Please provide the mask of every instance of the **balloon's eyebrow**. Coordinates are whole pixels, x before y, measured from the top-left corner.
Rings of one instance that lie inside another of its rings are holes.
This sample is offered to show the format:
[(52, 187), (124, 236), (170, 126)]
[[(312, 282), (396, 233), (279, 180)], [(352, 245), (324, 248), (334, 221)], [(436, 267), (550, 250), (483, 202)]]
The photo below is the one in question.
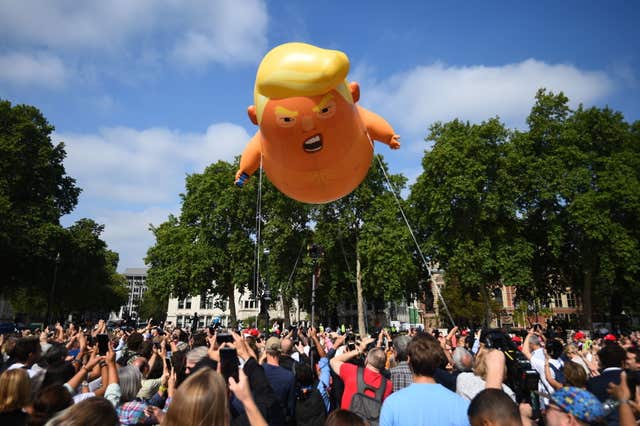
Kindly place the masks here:
[(289, 110), (288, 109), (281, 106), (277, 106), (275, 109), (275, 114), (278, 116), (283, 116), (294, 117), (298, 116), (299, 113), (297, 111), (293, 111)]
[(331, 93), (327, 93), (321, 100), (312, 110), (315, 112), (317, 112), (325, 108), (330, 100), (333, 99), (333, 95)]

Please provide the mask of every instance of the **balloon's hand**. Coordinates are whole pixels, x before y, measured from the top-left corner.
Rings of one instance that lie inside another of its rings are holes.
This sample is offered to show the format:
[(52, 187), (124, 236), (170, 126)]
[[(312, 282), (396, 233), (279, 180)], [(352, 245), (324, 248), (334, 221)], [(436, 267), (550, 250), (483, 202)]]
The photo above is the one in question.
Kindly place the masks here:
[(238, 171), (236, 175), (235, 184), (235, 185), (239, 187), (243, 187), (245, 182), (249, 179), (249, 175), (247, 173), (240, 171)]
[(399, 142), (400, 136), (395, 134), (391, 137), (391, 138), (389, 142), (389, 147), (394, 150), (400, 148), (400, 140)]

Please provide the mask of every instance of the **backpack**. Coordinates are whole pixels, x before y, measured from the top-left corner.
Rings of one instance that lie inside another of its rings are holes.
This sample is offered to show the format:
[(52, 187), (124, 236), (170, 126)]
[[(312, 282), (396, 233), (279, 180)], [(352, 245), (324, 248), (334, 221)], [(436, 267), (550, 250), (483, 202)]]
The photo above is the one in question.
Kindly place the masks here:
[(324, 426), (326, 415), (326, 408), (321, 395), (318, 389), (314, 387), (307, 390), (303, 390), (299, 391), (296, 401), (295, 412), (295, 420), (297, 426)]
[[(381, 382), (380, 387), (376, 389), (364, 382), (364, 367), (358, 367), (357, 376), (357, 391), (352, 398), (349, 410), (353, 412), (362, 418), (370, 424), (370, 426), (378, 426), (383, 397), (387, 384), (387, 380), (383, 375), (381, 378)], [(371, 397), (365, 394), (365, 389), (375, 393), (375, 397)]]
[(551, 363), (549, 363), (549, 365), (554, 374), (555, 378), (555, 380), (559, 382), (564, 385), (566, 385), (566, 380), (562, 366), (560, 369)]

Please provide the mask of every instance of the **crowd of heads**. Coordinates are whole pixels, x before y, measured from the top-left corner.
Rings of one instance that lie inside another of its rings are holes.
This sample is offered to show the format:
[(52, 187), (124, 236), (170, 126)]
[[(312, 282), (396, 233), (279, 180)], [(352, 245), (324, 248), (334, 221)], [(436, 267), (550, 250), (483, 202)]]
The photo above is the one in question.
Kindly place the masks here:
[[(379, 329), (371, 336), (358, 334), (339, 326), (337, 331), (275, 324), (268, 332), (251, 329), (212, 327), (187, 329), (147, 325), (140, 329), (108, 328), (103, 320), (94, 326), (81, 329), (72, 324), (39, 330), (33, 335), (10, 334), (1, 336), (2, 370), (0, 377), (0, 424), (48, 425), (131, 425), (138, 424), (195, 425), (262, 424), (278, 425), (451, 424), (493, 425), (548, 424), (624, 424), (636, 418), (636, 385), (640, 385), (638, 358), (640, 333), (592, 338), (581, 330), (560, 335), (538, 328), (518, 333), (495, 332), (489, 340), (480, 333), (453, 327), (448, 333)], [(535, 381), (522, 386), (514, 372), (531, 374)], [(440, 401), (433, 406), (413, 402), (414, 406), (407, 408), (409, 401)]]

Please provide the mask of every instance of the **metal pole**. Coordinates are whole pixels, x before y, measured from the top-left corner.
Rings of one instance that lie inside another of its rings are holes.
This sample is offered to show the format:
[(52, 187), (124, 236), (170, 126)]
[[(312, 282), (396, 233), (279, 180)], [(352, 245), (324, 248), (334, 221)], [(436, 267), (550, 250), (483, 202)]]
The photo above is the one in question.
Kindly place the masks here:
[(265, 322), (267, 330), (271, 329), (270, 328), (269, 323), (269, 312), (268, 312), (270, 301), (271, 301), (269, 285), (269, 264), (268, 260), (270, 252), (269, 248), (264, 250), (263, 252), (265, 256), (265, 279), (263, 284), (262, 301), (262, 305), (264, 306)]
[(311, 322), (310, 320), (311, 327), (314, 327), (315, 313), (315, 303), (316, 281), (316, 263), (314, 259), (314, 265), (312, 277), (312, 285), (311, 306)]
[(52, 284), (48, 302), (47, 311), (47, 325), (50, 325), (52, 322), (52, 315), (53, 317), (52, 307), (55, 291), (56, 282), (57, 278), (57, 273), (58, 265), (60, 261), (60, 256), (59, 251), (56, 255), (54, 267), (54, 272)]

